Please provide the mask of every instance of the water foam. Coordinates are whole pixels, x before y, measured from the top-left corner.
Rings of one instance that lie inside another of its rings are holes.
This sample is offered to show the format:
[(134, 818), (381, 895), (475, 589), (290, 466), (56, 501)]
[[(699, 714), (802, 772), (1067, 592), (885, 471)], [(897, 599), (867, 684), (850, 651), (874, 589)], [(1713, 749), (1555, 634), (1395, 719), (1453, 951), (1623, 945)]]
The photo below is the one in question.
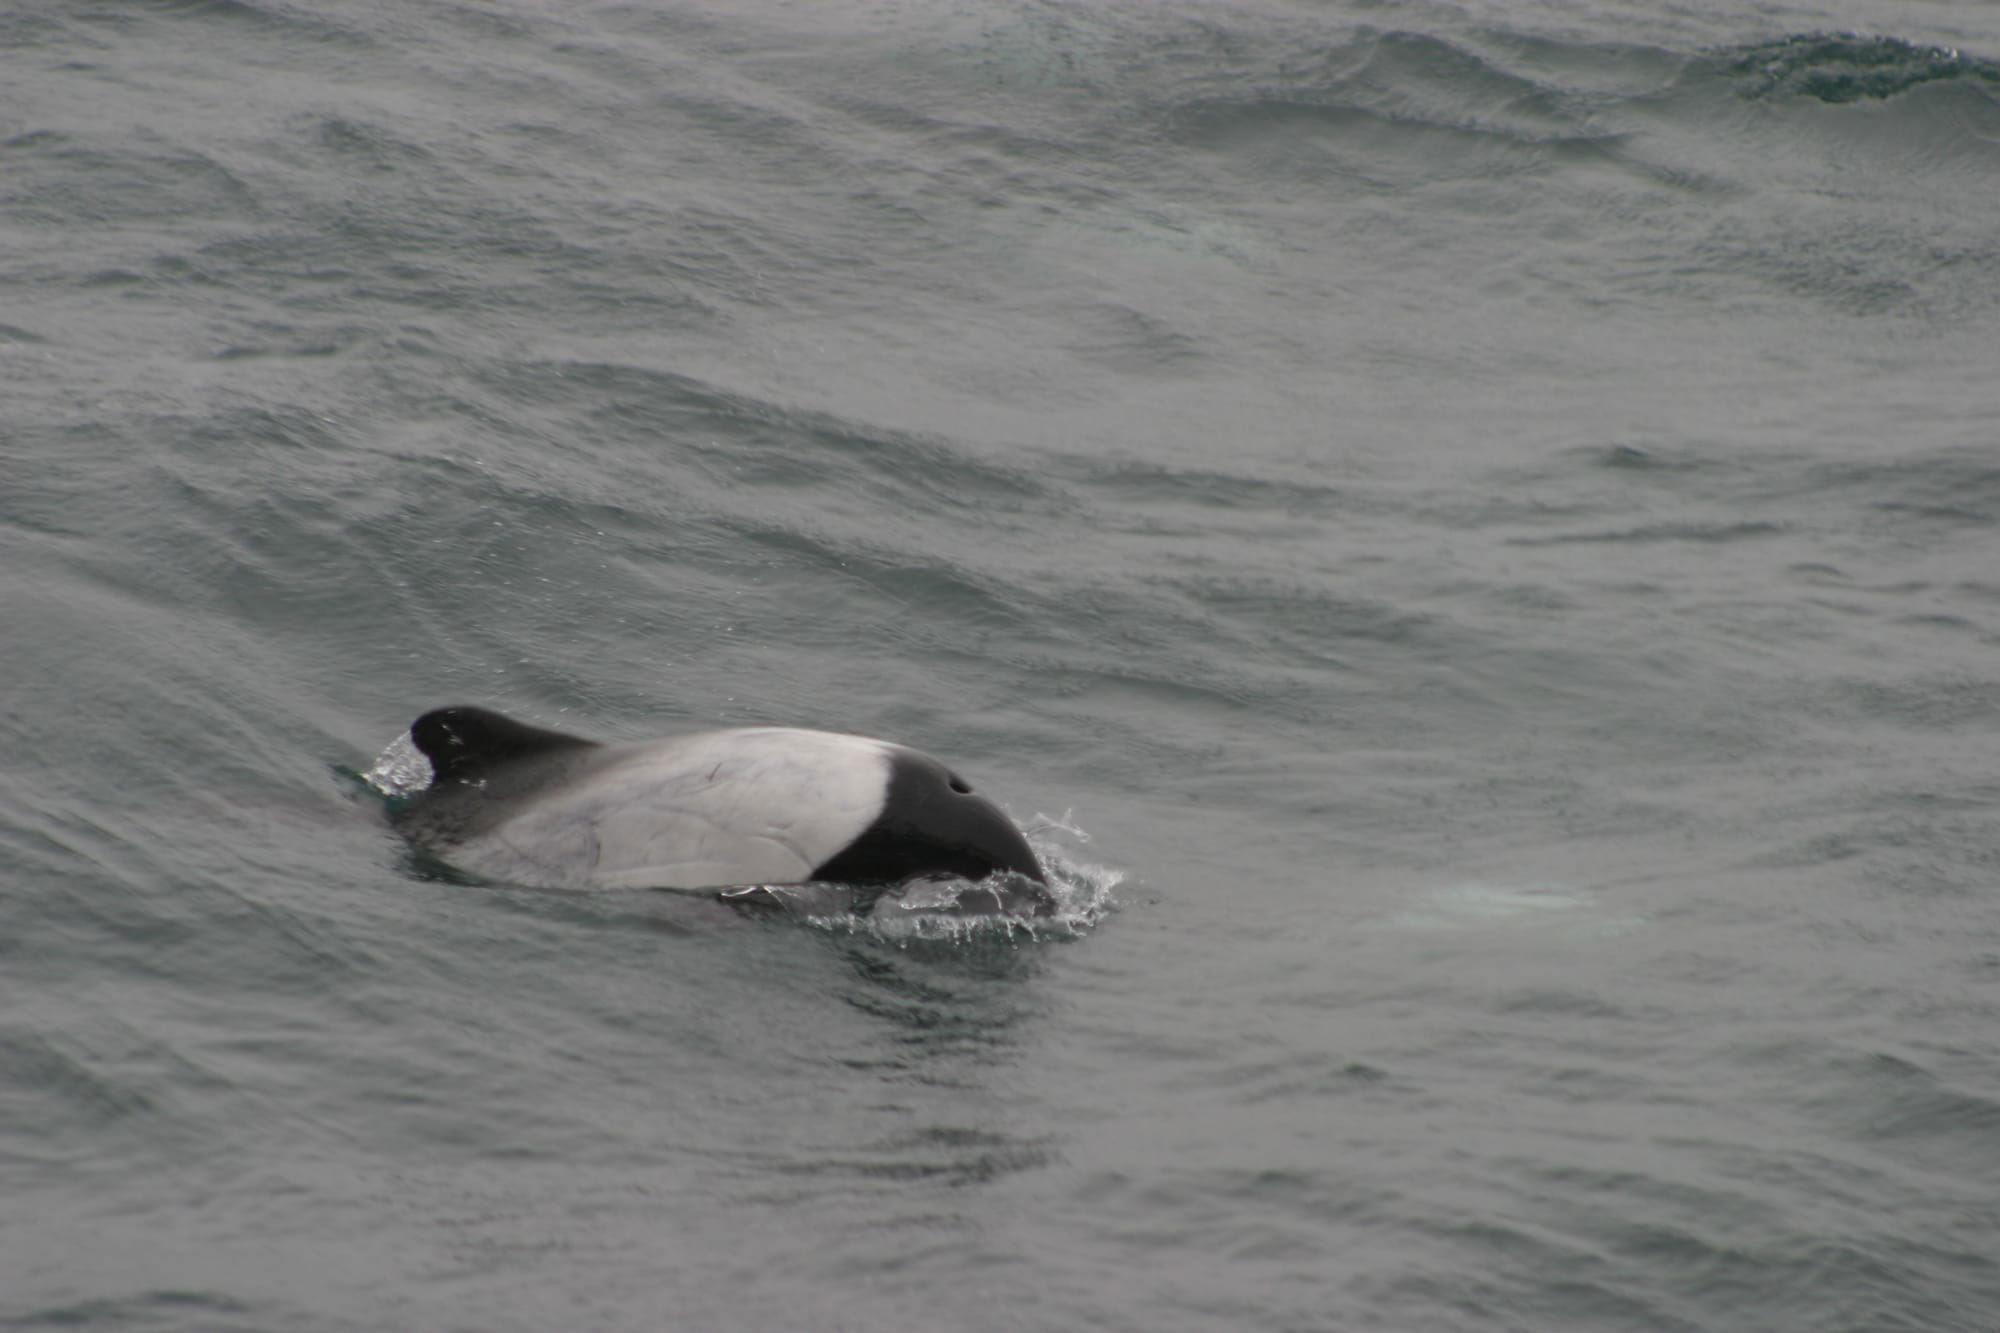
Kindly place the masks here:
[(1047, 874), (1047, 887), (1055, 905), (1049, 916), (1029, 916), (1016, 913), (967, 914), (958, 910), (963, 894), (979, 887), (971, 881), (939, 881), (913, 886), (899, 896), (882, 895), (866, 912), (812, 910), (813, 886), (783, 886), (780, 893), (795, 893), (800, 920), (818, 929), (868, 936), (899, 944), (921, 941), (971, 942), (998, 939), (1010, 942), (1073, 938), (1092, 929), (1118, 906), (1113, 890), (1126, 878), (1124, 872), (1086, 859), (1079, 851), (1091, 839), (1067, 811), (1060, 818), (1040, 813), (1022, 829)]
[(377, 757), (372, 766), (360, 775), (361, 780), (383, 797), (393, 800), (411, 796), (426, 789), (432, 782), (434, 775), (429, 760), (416, 746), (410, 734), (406, 732), (400, 735)]

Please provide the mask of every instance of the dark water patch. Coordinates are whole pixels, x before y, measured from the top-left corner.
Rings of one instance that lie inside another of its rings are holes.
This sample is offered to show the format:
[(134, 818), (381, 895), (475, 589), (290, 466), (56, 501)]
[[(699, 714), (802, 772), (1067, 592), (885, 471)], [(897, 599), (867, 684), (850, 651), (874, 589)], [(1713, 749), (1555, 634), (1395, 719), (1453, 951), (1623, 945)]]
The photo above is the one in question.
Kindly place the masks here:
[(1888, 462), (1858, 461), (1814, 468), (1805, 474), (1807, 483), (1833, 493), (1849, 495), (1856, 502), (1888, 516), (1899, 527), (2000, 526), (2000, 469), (1985, 449), (1944, 450)]
[(139, 1333), (197, 1328), (223, 1333), (258, 1333), (276, 1323), (300, 1318), (300, 1312), (240, 1300), (227, 1292), (159, 1287), (126, 1295), (53, 1304), (0, 1319), (0, 1328), (29, 1330), (88, 1329), (134, 1330)]
[(1905, 680), (1847, 680), (1831, 684), (1836, 697), (1815, 700), (1816, 707), (1827, 717), (1852, 717), (1871, 722), (1889, 722), (1899, 727), (1957, 732), (1969, 728), (1985, 730), (2000, 729), (2000, 681), (1984, 678), (1932, 676)]
[(1036, 1011), (1032, 999), (1014, 988), (1040, 968), (1036, 950), (1017, 939), (983, 936), (967, 941), (844, 941), (838, 952), (856, 984), (843, 989), (842, 1000), (855, 1009), (885, 1023), (882, 1038), (916, 1069), (942, 1054), (979, 1054), (985, 1059), (1018, 1048), (1023, 1037), (1019, 1026)]
[[(326, 616), (354, 619), (368, 602), (396, 608), (422, 632), (401, 639), (440, 661), (509, 659), (549, 616), (571, 621), (585, 605), (596, 607), (597, 634), (640, 618), (662, 626), (661, 650), (686, 654), (714, 641), (709, 618), (760, 618), (765, 593), (745, 602), (743, 576), (769, 582), (768, 597), (795, 608), (797, 624), (850, 648), (853, 620), (830, 614), (825, 588), (870, 589), (875, 606), (865, 618), (899, 634), (952, 625), (960, 636), (1010, 631), (1021, 616), (1019, 591), (954, 559), (931, 555), (921, 530), (878, 525), (879, 492), (894, 495), (907, 474), (905, 520), (930, 508), (959, 534), (993, 519), (969, 491), (1022, 493), (1011, 471), (990, 469), (923, 439), (874, 436), (824, 423), (780, 422), (769, 431), (772, 483), (748, 489), (730, 478), (753, 469), (751, 452), (734, 456), (719, 442), (740, 432), (706, 415), (697, 427), (712, 433), (695, 451), (682, 446), (688, 427), (632, 429), (648, 446), (634, 451), (614, 434), (504, 411), (484, 392), (477, 401), (439, 404), (491, 432), (474, 458), (368, 443), (362, 425), (252, 406), (174, 424), (156, 475), (168, 510), (181, 515), (146, 540), (169, 559), (114, 575), (155, 587), (172, 579), (182, 598), (291, 624), (305, 635)], [(799, 521), (739, 516), (781, 487), (810, 501)], [(490, 614), (468, 618), (453, 609), (467, 587), (487, 588), (496, 600)], [(287, 474), (281, 487), (245, 484), (243, 466), (252, 457)], [(594, 412), (602, 396), (576, 388), (577, 401)], [(783, 443), (800, 448), (788, 470)]]
[[(991, 523), (993, 514), (1045, 513), (1064, 506), (1028, 471), (977, 459), (945, 442), (861, 427), (819, 415), (767, 409), (727, 419), (733, 427), (726, 445), (699, 435), (684, 441), (686, 451), (725, 464), (738, 484), (852, 493), (858, 510), (894, 509), (904, 515), (949, 514)], [(708, 422), (692, 421), (685, 424), (697, 431)]]
[(98, 226), (148, 223), (167, 216), (185, 221), (254, 218), (262, 212), (259, 196), (251, 182), (209, 154), (144, 137), (137, 142), (53, 131), (16, 137), (0, 148), (0, 204), (19, 220), (45, 227), (74, 228), (83, 218)]
[[(1039, 598), (975, 568), (935, 556), (926, 557), (856, 539), (823, 535), (801, 524), (773, 525), (725, 519), (718, 525), (736, 540), (766, 554), (769, 566), (777, 571), (811, 575), (811, 583), (798, 591), (796, 603), (805, 632), (795, 645), (837, 648), (850, 640), (858, 618), (909, 642), (921, 639), (974, 647), (994, 634), (1026, 639), (1038, 636), (1042, 620)], [(809, 628), (810, 613), (828, 585), (865, 590), (865, 602), (853, 606), (847, 617), (825, 620), (816, 630)]]
[(764, 1169), (775, 1176), (851, 1180), (881, 1187), (922, 1183), (957, 1189), (987, 1185), (1008, 1176), (1042, 1169), (1058, 1159), (1048, 1140), (1024, 1140), (976, 1128), (928, 1126), (872, 1144), (829, 1152), (816, 1152), (808, 1145), (787, 1158), (765, 1162)]
[[(251, 620), (276, 614), (303, 629), (322, 616), (350, 617), (367, 601), (386, 598), (389, 605), (404, 604), (414, 591), (407, 581), (409, 563), (421, 560), (450, 517), (426, 509), (424, 481), (454, 487), (449, 463), (406, 469), (382, 466), (387, 459), (349, 448), (355, 431), (305, 412), (246, 407), (184, 423), (159, 460), (158, 482), (180, 519), (148, 536), (147, 548), (160, 558), (157, 565), (127, 574), (157, 586), (163, 578), (178, 582), (183, 602), (220, 604)], [(245, 484), (244, 463), (252, 457), (287, 476), (281, 487)], [(488, 546), (506, 537), (488, 520), (484, 540)]]
[(298, 123), (311, 142), (324, 149), (336, 159), (347, 158), (364, 169), (383, 172), (416, 171), (431, 173), (445, 169), (438, 153), (421, 141), (390, 131), (386, 127), (337, 116), (312, 118)]
[(1815, 301), (1856, 318), (1968, 312), (1991, 301), (1992, 278), (2000, 275), (1989, 255), (1978, 253), (1975, 241), (1904, 231), (1899, 224), (1882, 217), (1821, 215), (1815, 212), (1774, 219), (1720, 219), (1692, 249), (1696, 264), (1710, 273), (1743, 275), (1777, 290)]
[[(1064, 710), (1099, 708), (1114, 716), (1121, 711), (1165, 705), (1212, 717), (1216, 722), (1266, 707), (1295, 722), (1330, 723), (1334, 714), (1329, 700), (1286, 662), (1272, 667), (1261, 660), (1243, 661), (1224, 654), (1190, 654), (1177, 648), (1179, 643), (1198, 634), (1213, 634), (1214, 623), (1191, 617), (1189, 630), (1141, 640), (1128, 634), (1107, 638), (1085, 633), (1064, 634), (1060, 656), (1053, 660), (1032, 647), (1018, 656), (1038, 663), (1049, 703)], [(1183, 754), (1175, 767), (1181, 771), (1198, 762), (1212, 762), (1216, 755), (1210, 751), (1199, 761)], [(1252, 735), (1223, 736), (1211, 743), (1257, 744)], [(1154, 737), (1150, 745), (1167, 743), (1168, 732)]]
[(1917, 503), (1890, 500), (1877, 502), (1875, 507), (1882, 512), (1895, 516), (1905, 516), (1916, 520), (1947, 525), (1993, 526), (1996, 514), (1990, 509), (1952, 503)]
[[(1620, 294), (1670, 308), (1699, 290), (1738, 309), (1758, 305), (1736, 280), (1748, 276), (1771, 290), (1810, 295), (1857, 317), (1970, 317), (1992, 310), (1996, 296), (1992, 255), (1975, 213), (1955, 206), (1912, 211), (1905, 202), (1924, 180), (1947, 172), (1964, 184), (1968, 203), (1993, 173), (1986, 142), (1999, 124), (1989, 66), (1971, 61), (1979, 76), (1936, 83), (1861, 121), (1814, 118), (1772, 107), (1747, 124), (1717, 96), (1736, 81), (1711, 58), (1637, 47), (1608, 59), (1605, 73), (1570, 76), (1568, 55), (1502, 32), (1449, 39), (1464, 47), (1449, 58), (1425, 47), (1446, 40), (1401, 33), (1408, 62), (1340, 64), (1292, 90), (1253, 63), (1238, 84), (1273, 86), (1267, 103), (1232, 92), (1192, 106), (1193, 125), (1214, 127), (1190, 142), (1216, 148), (1237, 170), (1333, 193), (1334, 217), (1352, 218), (1355, 189), (1388, 195), (1443, 184), (1428, 208), (1400, 224), (1469, 254), (1492, 252), (1453, 222), (1497, 212), (1584, 257), (1603, 239), (1581, 288), (1600, 300)], [(1479, 72), (1433, 89), (1421, 71), (1432, 57), (1442, 70), (1467, 61)], [(1527, 284), (1543, 291), (1560, 266), (1539, 262)], [(1400, 42), (1374, 33), (1341, 52)], [(1600, 54), (1579, 44), (1575, 59), (1586, 67)], [(1690, 253), (1688, 222), (1708, 230)], [(1520, 180), (1537, 181), (1538, 198), (1524, 198)], [(1492, 255), (1509, 274), (1518, 257)]]
[[(1573, 614), (1583, 609), (1583, 603), (1573, 595), (1560, 591), (1554, 586), (1523, 583), (1503, 586), (1495, 586), (1479, 583), (1452, 590), (1469, 594), (1511, 615), (1548, 619), (1555, 619)], [(1616, 590), (1623, 596), (1637, 598), (1657, 596), (1662, 590), (1657, 585), (1627, 584)]]
[[(1706, 528), (1724, 540), (1773, 534), (1734, 531), (1740, 524), (1719, 522), (1710, 516), (1769, 499), (1765, 488), (1788, 467), (1806, 464), (1803, 457), (1777, 453), (1749, 454), (1715, 441), (1667, 445), (1593, 444), (1560, 449), (1526, 463), (1498, 467), (1486, 472), (1473, 498), (1456, 497), (1450, 507), (1427, 499), (1419, 511), (1431, 522), (1453, 528), (1505, 527), (1520, 524), (1536, 529), (1567, 528), (1592, 520), (1606, 524), (1638, 514), (1656, 515), (1665, 501), (1703, 518), (1686, 527), (1692, 541)], [(1672, 540), (1680, 525), (1655, 522), (1601, 532), (1546, 532), (1520, 539), (1530, 545), (1617, 542), (1634, 533), (1635, 541)]]
[(1107, 461), (1078, 458), (1067, 461), (1078, 483), (1106, 499), (1125, 505), (1167, 505), (1280, 514), (1299, 517), (1329, 518), (1360, 505), (1359, 498), (1340, 488), (1289, 479), (1281, 480), (1228, 471), (1168, 466), (1133, 460)]
[(1983, 1205), (1971, 1205), (1972, 1194), (1938, 1198), (1933, 1182), (1882, 1167), (1878, 1154), (1836, 1156), (1761, 1142), (1734, 1142), (1674, 1137), (1658, 1144), (1678, 1157), (1690, 1180), (1679, 1183), (1644, 1174), (1568, 1166), (1536, 1169), (1534, 1177), (1560, 1183), (1545, 1199), (1565, 1226), (1596, 1237), (1627, 1269), (1633, 1285), (1671, 1295), (1703, 1327), (1734, 1326), (1751, 1319), (1757, 1326), (1939, 1329), (1964, 1327), (1949, 1312), (1991, 1279), (1996, 1267), (1973, 1239)]
[(1262, 1059), (1233, 1066), (1228, 1079), (1244, 1105), (1293, 1104), (1299, 1099), (1348, 1099), (1411, 1106), (1439, 1106), (1439, 1100), (1426, 1094), (1418, 1082), (1376, 1065), (1360, 1061), (1331, 1059), (1303, 1059), (1290, 1054), (1278, 1060)]
[[(1264, 1228), (1277, 1225), (1310, 1253), (1321, 1253), (1333, 1234), (1357, 1222), (1384, 1220), (1385, 1193), (1361, 1174), (1335, 1168), (1292, 1165), (1219, 1164), (1195, 1169), (1167, 1166), (1140, 1176), (1103, 1170), (1076, 1184), (1076, 1195), (1107, 1221), (1108, 1239), (1130, 1254), (1190, 1246), (1211, 1255), (1269, 1234)], [(1290, 1263), (1297, 1255), (1276, 1256)]]
[(197, 911), (189, 911), (158, 883), (157, 850), (146, 830), (135, 828), (131, 815), (115, 806), (103, 808), (85, 798), (68, 797), (9, 812), (24, 823), (30, 850), (37, 853), (48, 887), (38, 894), (20, 896), (6, 903), (7, 915), (18, 940), (82, 931), (135, 967), (171, 966), (170, 952), (195, 941)]
[(174, 258), (215, 282), (268, 295), (299, 311), (382, 303), (438, 311), (495, 309), (527, 302), (623, 312), (634, 324), (669, 312), (696, 313), (703, 309), (700, 292), (727, 281), (727, 266), (702, 251), (700, 229), (661, 209), (622, 200), (586, 215), (542, 201), (574, 195), (569, 159), (557, 153), (502, 168), (462, 127), (408, 118), (293, 113), (272, 125), (252, 145), (258, 159), (258, 210), (241, 214), (247, 225), (237, 233), (210, 237)]
[(2000, 65), (1953, 49), (1920, 45), (1891, 37), (1843, 33), (1813, 33), (1788, 36), (1721, 55), (1722, 69), (1736, 81), (1746, 97), (1801, 96), (1832, 104), (1889, 99), (1925, 83), (1959, 81), (2000, 94)]
[[(1932, 1286), (1981, 1280), (1964, 1266), (1973, 1253), (1940, 1237), (1919, 1239), (1880, 1222), (1884, 1204), (1907, 1191), (1906, 1183), (1870, 1173), (1862, 1164), (1794, 1155), (1790, 1171), (1777, 1170), (1784, 1154), (1720, 1143), (1687, 1141), (1671, 1144), (1708, 1183), (1686, 1186), (1646, 1175), (1566, 1167), (1536, 1170), (1537, 1177), (1561, 1182), (1556, 1194), (1536, 1201), (1558, 1227), (1592, 1236), (1615, 1287), (1657, 1293), (1698, 1327), (1736, 1326), (1745, 1319), (1769, 1326), (1948, 1328), (1954, 1298)], [(1796, 1211), (1808, 1199), (1819, 1201), (1807, 1215)]]
[(1691, 460), (1672, 456), (1657, 450), (1629, 444), (1613, 444), (1604, 446), (1586, 446), (1577, 451), (1579, 456), (1601, 467), (1621, 471), (1648, 473), (1685, 471), (1699, 465)]
[(131, 438), (99, 421), (86, 424), (24, 425), (0, 442), (0, 457), (5, 459), (17, 480), (0, 491), (0, 517), (11, 535), (27, 531), (48, 538), (80, 540), (86, 551), (106, 532), (118, 530), (125, 509), (119, 498), (139, 469), (128, 453)]
[(1565, 534), (1540, 537), (1509, 537), (1506, 544), (1518, 546), (1551, 546), (1598, 543), (1627, 544), (1674, 543), (1717, 544), (1766, 539), (1783, 535), (1788, 531), (1784, 524), (1766, 521), (1707, 523), (1697, 522), (1656, 524), (1615, 531)]
[(135, 3), (92, 4), (77, 7), (75, 21), (107, 30), (162, 39), (188, 32), (203, 31), (209, 40), (224, 43), (241, 52), (235, 44), (244, 37), (316, 44), (328, 43), (366, 51), (375, 45), (365, 32), (310, 9), (255, 0), (139, 0)]
[(1885, 1053), (1850, 1056), (1841, 1062), (1845, 1093), (1819, 1101), (1820, 1110), (1842, 1117), (1862, 1141), (1872, 1144), (1899, 1143), (1918, 1150), (1934, 1161), (1962, 1162), (1960, 1169), (2000, 1179), (2000, 1170), (1984, 1170), (1971, 1164), (2000, 1162), (2000, 1095), (1955, 1087), (1912, 1060)]
[(371, 345), (378, 338), (378, 331), (370, 325), (349, 324), (311, 330), (272, 321), (253, 321), (238, 336), (238, 340), (217, 348), (212, 354), (219, 362), (265, 357), (296, 358), (330, 357)]
[(1288, 51), (1273, 71), (1234, 71), (1226, 81), (1232, 90), (1208, 99), (1190, 98), (1173, 121), (1196, 141), (1284, 128), (1288, 123), (1317, 124), (1328, 129), (1352, 128), (1361, 120), (1495, 137), (1527, 144), (1591, 137), (1577, 111), (1558, 91), (1450, 39), (1426, 32), (1364, 30), (1323, 54), (1303, 56)]
[(1660, 92), (1672, 86), (1685, 72), (1689, 59), (1685, 51), (1665, 42), (1589, 36), (1582, 28), (1551, 31), (1493, 24), (1459, 40), (1474, 41), (1488, 60), (1504, 61), (1537, 87), (1559, 90), (1578, 107), (1595, 109)]
[(1077, 334), (1067, 350), (1078, 356), (1115, 370), (1148, 375), (1177, 376), (1187, 374), (1209, 356), (1202, 338), (1156, 316), (1124, 304), (1093, 302), (1070, 307), (1069, 319)]
[[(0, 1026), (0, 1056), (9, 1077), (0, 1083), (0, 1120), (8, 1143), (0, 1158), (16, 1167), (18, 1181), (43, 1186), (92, 1181), (111, 1189), (131, 1171), (147, 1172), (169, 1157), (188, 1162), (226, 1157), (232, 1146), (215, 1130), (215, 1117), (243, 1109), (245, 1091), (223, 1068), (215, 1050), (191, 1039), (181, 1021), (190, 1012), (176, 988), (130, 972), (83, 995), (69, 986), (54, 965), (30, 989), (15, 987), (9, 1000), (10, 1022)], [(42, 933), (38, 942), (46, 961), (74, 960), (84, 942), (78, 920), (62, 933)]]
[[(86, 1139), (103, 1131), (108, 1122), (154, 1112), (158, 1104), (125, 1073), (100, 1073), (100, 1061), (41, 1029), (15, 1021), (0, 1027), (0, 1057), (8, 1072), (0, 1116), (17, 1129), (33, 1123), (49, 1127), (33, 1138), (10, 1136), (9, 1153), (42, 1157), (74, 1134)], [(58, 1126), (65, 1131), (61, 1136), (49, 1131)]]
[[(1851, 457), (1829, 460), (1797, 446), (1749, 450), (1706, 444), (1647, 452), (1644, 461), (1590, 447), (1557, 455), (1558, 460), (1579, 459), (1602, 471), (1608, 485), (1577, 493), (1574, 476), (1558, 466), (1538, 465), (1496, 473), (1494, 514), (1508, 518), (1507, 497), (1527, 486), (1548, 486), (1568, 474), (1573, 505), (1601, 512), (1635, 508), (1665, 494), (1694, 512), (1762, 511), (1786, 517), (1708, 524), (1718, 539), (1784, 535), (1816, 538), (1831, 531), (1922, 537), (1928, 532), (2000, 522), (2000, 473), (1983, 449), (1944, 447), (1877, 456), (1873, 450), (1856, 450)], [(1854, 579), (1844, 567), (1822, 557), (1792, 562), (1803, 579), (1837, 587)], [(1621, 533), (1528, 537), (1527, 543), (1622, 539)], [(1671, 535), (1676, 527), (1647, 525), (1636, 530), (1638, 536)]]
[[(1768, 837), (1747, 864), (1763, 867), (1796, 867), (1827, 871), (1829, 879), (1866, 885), (1869, 896), (1893, 907), (1894, 920), (1882, 923), (1865, 914), (1851, 923), (1852, 936), (1873, 948), (1900, 945), (1911, 948), (1930, 931), (1928, 912), (1953, 911), (1981, 895), (2000, 862), (1991, 838), (1996, 792), (1965, 756), (1975, 755), (1992, 724), (1979, 718), (1866, 724), (1841, 718), (1827, 699), (1816, 696), (1802, 701), (1802, 711), (1838, 735), (1928, 735), (1936, 755), (1903, 774), (1878, 773), (1865, 782), (1833, 781), (1802, 773), (1791, 779), (1781, 801), (1772, 803), (1770, 816), (1787, 834)], [(1848, 686), (1841, 683), (1828, 692), (1836, 697)]]
[(1226, 642), (1241, 664), (1281, 661), (1295, 667), (1329, 668), (1344, 674), (1386, 655), (1444, 650), (1445, 643), (1459, 636), (1461, 630), (1433, 615), (1369, 599), (1344, 596), (1315, 582), (1296, 582), (1274, 578), (1189, 574), (1164, 581), (1199, 616), (1204, 636), (1219, 647)]
[(1603, 1238), (1566, 1235), (1538, 1220), (1511, 1217), (1505, 1222), (1469, 1216), (1447, 1205), (1405, 1221), (1407, 1231), (1434, 1243), (1429, 1263), (1399, 1265), (1400, 1274), (1380, 1279), (1393, 1323), (1398, 1314), (1442, 1306), (1453, 1311), (1459, 1320), (1444, 1327), (1476, 1328), (1517, 1324), (1525, 1327), (1692, 1331), (1704, 1326), (1676, 1313), (1673, 1302), (1662, 1302), (1630, 1278), (1632, 1266), (1604, 1253)]
[[(1617, 1020), (1630, 1017), (1620, 1005), (1593, 991), (1542, 986), (1516, 989), (1494, 997), (1490, 1007), (1495, 1014), (1558, 1017), (1570, 1016), (1591, 1021)], [(1591, 1071), (1564, 1071), (1560, 1076), (1565, 1078)]]
[[(353, 618), (366, 602), (405, 609), (408, 625), (429, 626), (415, 641), (470, 634), (500, 645), (549, 614), (572, 615), (580, 604), (614, 609), (605, 628), (658, 603), (634, 590), (651, 578), (647, 558), (742, 569), (744, 556), (724, 549), (735, 536), (693, 502), (673, 469), (641, 453), (599, 469), (601, 441), (588, 441), (570, 451), (549, 445), (535, 422), (492, 417), (478, 458), (359, 444), (366, 433), (355, 424), (248, 407), (179, 425), (160, 464), (160, 483), (179, 519), (147, 539), (168, 559), (149, 572), (130, 572), (150, 584), (176, 578), (183, 598), (228, 606), (246, 617), (276, 617), (306, 633), (323, 616)], [(452, 610), (465, 588), (478, 586), (497, 592), (514, 616), (463, 617)], [(242, 468), (251, 457), (287, 474), (283, 486), (246, 485)], [(690, 569), (677, 580), (688, 595), (699, 596), (705, 577)]]
[[(74, 57), (79, 54), (76, 48), (84, 45), (76, 28), (66, 15), (40, 12), (21, 12), (9, 15), (8, 23), (0, 27), (0, 50), (34, 50), (45, 47), (62, 48), (64, 53)], [(63, 67), (81, 71), (90, 67), (87, 62), (73, 58)]]
[(664, 370), (597, 363), (514, 363), (480, 370), (483, 386), (543, 418), (575, 423), (571, 432), (595, 446), (608, 439), (643, 444), (670, 464), (682, 460), (702, 466), (719, 486), (850, 493), (870, 512), (890, 504), (904, 513), (951, 514), (966, 517), (1048, 507), (1055, 494), (1026, 469), (980, 459), (947, 441), (884, 430), (722, 390), (693, 378)]
[(1986, 625), (1967, 616), (1941, 612), (1918, 612), (1894, 618), (1893, 624), (1919, 629), (1939, 630), (1986, 637), (1990, 632)]

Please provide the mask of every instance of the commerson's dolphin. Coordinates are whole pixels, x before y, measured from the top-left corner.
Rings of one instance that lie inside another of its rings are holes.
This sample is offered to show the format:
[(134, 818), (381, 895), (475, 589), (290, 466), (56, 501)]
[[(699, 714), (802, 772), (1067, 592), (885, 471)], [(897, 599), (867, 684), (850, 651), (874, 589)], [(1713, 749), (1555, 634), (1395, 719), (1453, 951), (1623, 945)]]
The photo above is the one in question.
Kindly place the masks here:
[[(520, 723), (488, 709), (459, 705), (428, 712), (411, 724), (409, 740), (431, 765), (430, 782), (391, 809), (393, 823), (413, 844), (475, 877), (534, 887), (722, 889), (725, 900), (782, 904), (772, 885), (831, 884), (855, 886), (854, 910), (874, 909), (884, 899), (958, 912), (1045, 915), (1054, 909), (1043, 870), (1022, 834), (998, 808), (935, 758), (885, 740), (787, 727), (744, 727), (634, 744), (605, 744)], [(954, 894), (904, 893), (913, 882), (978, 881)]]

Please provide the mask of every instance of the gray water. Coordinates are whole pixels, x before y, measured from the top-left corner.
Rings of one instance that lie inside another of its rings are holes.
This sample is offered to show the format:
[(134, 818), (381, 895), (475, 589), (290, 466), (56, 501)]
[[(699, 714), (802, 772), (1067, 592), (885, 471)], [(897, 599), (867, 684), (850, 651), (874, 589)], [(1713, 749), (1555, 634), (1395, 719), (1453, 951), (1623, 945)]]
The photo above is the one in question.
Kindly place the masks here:
[[(2000, 1302), (2000, 8), (1964, 3), (1214, 3), (778, 4), (17, 0), (0, 8), (0, 525), (6, 761), (0, 768), (0, 1327), (109, 1329), (1992, 1330)], [(1061, 927), (912, 938), (851, 921), (753, 922), (687, 894), (546, 894), (442, 876), (409, 856), (353, 776), (422, 709), (461, 701), (609, 739), (764, 720), (884, 734), (944, 756), (1029, 827), (1073, 895)]]

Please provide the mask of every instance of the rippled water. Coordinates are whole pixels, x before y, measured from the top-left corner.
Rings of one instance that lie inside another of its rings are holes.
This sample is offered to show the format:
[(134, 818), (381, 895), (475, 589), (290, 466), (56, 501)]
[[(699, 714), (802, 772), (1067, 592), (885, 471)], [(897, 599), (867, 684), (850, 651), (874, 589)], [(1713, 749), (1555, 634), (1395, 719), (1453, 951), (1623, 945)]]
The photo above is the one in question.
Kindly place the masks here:
[[(1222, 4), (353, 6), (198, 0), (15, 6), (0, 15), (0, 585), (9, 665), (0, 842), (0, 1327), (138, 1328), (1985, 1330), (2000, 1322), (2000, 396), (2000, 18), (1974, 5)], [(352, 779), (423, 708), (477, 702), (606, 739), (761, 720), (885, 734), (945, 756), (1024, 822), (1088, 905), (1063, 931), (881, 931), (851, 919), (756, 921), (686, 894), (545, 894), (465, 882), (412, 859)]]

